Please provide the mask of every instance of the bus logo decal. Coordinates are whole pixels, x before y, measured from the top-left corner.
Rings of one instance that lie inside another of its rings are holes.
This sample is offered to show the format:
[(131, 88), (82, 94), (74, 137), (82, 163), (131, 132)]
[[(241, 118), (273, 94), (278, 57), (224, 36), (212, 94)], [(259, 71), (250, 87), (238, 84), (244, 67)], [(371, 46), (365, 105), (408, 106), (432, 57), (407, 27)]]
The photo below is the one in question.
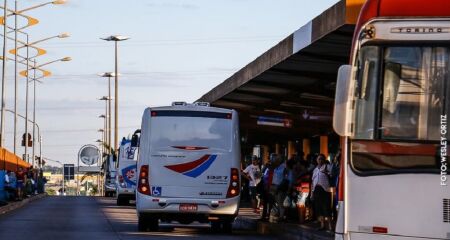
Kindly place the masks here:
[(217, 156), (218, 155), (205, 155), (201, 157), (201, 158), (194, 161), (180, 164), (164, 166), (167, 168), (171, 170), (193, 178), (195, 178), (199, 176), (205, 172), (211, 165), (215, 160)]
[(136, 165), (131, 165), (123, 169), (122, 170), (122, 176), (124, 176), (124, 180), (127, 184), (130, 187), (137, 184), (135, 183), (137, 182), (133, 181), (134, 176), (135, 178), (136, 172)]

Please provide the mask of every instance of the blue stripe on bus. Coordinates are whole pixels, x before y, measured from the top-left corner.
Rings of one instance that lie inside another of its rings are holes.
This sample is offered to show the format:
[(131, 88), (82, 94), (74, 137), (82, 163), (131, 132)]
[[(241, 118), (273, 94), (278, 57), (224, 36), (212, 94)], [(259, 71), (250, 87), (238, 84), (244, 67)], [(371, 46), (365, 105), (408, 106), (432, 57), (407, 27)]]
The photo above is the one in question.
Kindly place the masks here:
[(195, 178), (199, 176), (206, 171), (215, 160), (217, 156), (218, 155), (212, 155), (209, 160), (202, 164), (198, 167), (188, 172), (183, 173), (184, 175)]

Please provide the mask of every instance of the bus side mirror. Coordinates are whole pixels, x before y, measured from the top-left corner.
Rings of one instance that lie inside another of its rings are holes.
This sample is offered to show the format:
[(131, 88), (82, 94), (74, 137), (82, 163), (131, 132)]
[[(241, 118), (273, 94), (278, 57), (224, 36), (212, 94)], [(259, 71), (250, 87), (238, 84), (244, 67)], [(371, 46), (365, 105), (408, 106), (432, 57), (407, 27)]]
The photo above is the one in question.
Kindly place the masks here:
[(351, 115), (352, 111), (350, 102), (352, 98), (352, 88), (351, 73), (352, 67), (349, 65), (344, 65), (339, 68), (336, 87), (335, 101), (333, 119), (333, 127), (336, 133), (341, 136), (351, 136)]
[(137, 134), (133, 134), (131, 141), (131, 147), (139, 147), (139, 136)]

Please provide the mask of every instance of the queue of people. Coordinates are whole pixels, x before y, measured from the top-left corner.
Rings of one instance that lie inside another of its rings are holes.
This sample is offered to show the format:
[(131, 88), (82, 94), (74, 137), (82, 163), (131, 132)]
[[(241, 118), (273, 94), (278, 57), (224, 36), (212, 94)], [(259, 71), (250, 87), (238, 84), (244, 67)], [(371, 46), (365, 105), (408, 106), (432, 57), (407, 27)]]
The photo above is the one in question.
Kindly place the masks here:
[(32, 168), (24, 169), (20, 166), (16, 172), (8, 170), (5, 176), (5, 188), (7, 196), (7, 201), (19, 201), (27, 197), (38, 194), (44, 192), (44, 186), (47, 180), (43, 177), (43, 173), (37, 169)]
[[(285, 159), (281, 154), (270, 154), (269, 161), (263, 165), (256, 156), (252, 156), (252, 163), (243, 169), (242, 174), (249, 182), (249, 193), (254, 213), (258, 213), (262, 205), (261, 219), (264, 221), (277, 222), (292, 222), (304, 220), (320, 224), (318, 230), (332, 230), (332, 219), (336, 217), (336, 202), (334, 198), (338, 184), (340, 157), (339, 151), (331, 162), (327, 160), (326, 156), (322, 154), (309, 154), (306, 158), (302, 152), (300, 152), (289, 159)], [(306, 210), (307, 215), (299, 216), (303, 213), (297, 209), (301, 207)]]

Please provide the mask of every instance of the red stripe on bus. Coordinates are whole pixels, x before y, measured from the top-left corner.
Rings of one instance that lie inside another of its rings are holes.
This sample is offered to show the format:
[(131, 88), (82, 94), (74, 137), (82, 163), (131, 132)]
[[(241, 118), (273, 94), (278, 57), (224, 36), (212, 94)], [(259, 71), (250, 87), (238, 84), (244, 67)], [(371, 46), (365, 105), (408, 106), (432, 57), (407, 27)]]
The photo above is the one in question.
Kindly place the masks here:
[(183, 173), (187, 171), (191, 170), (197, 167), (209, 159), (210, 155), (205, 155), (199, 159), (194, 161), (181, 164), (172, 165), (166, 166), (165, 167), (176, 172)]

